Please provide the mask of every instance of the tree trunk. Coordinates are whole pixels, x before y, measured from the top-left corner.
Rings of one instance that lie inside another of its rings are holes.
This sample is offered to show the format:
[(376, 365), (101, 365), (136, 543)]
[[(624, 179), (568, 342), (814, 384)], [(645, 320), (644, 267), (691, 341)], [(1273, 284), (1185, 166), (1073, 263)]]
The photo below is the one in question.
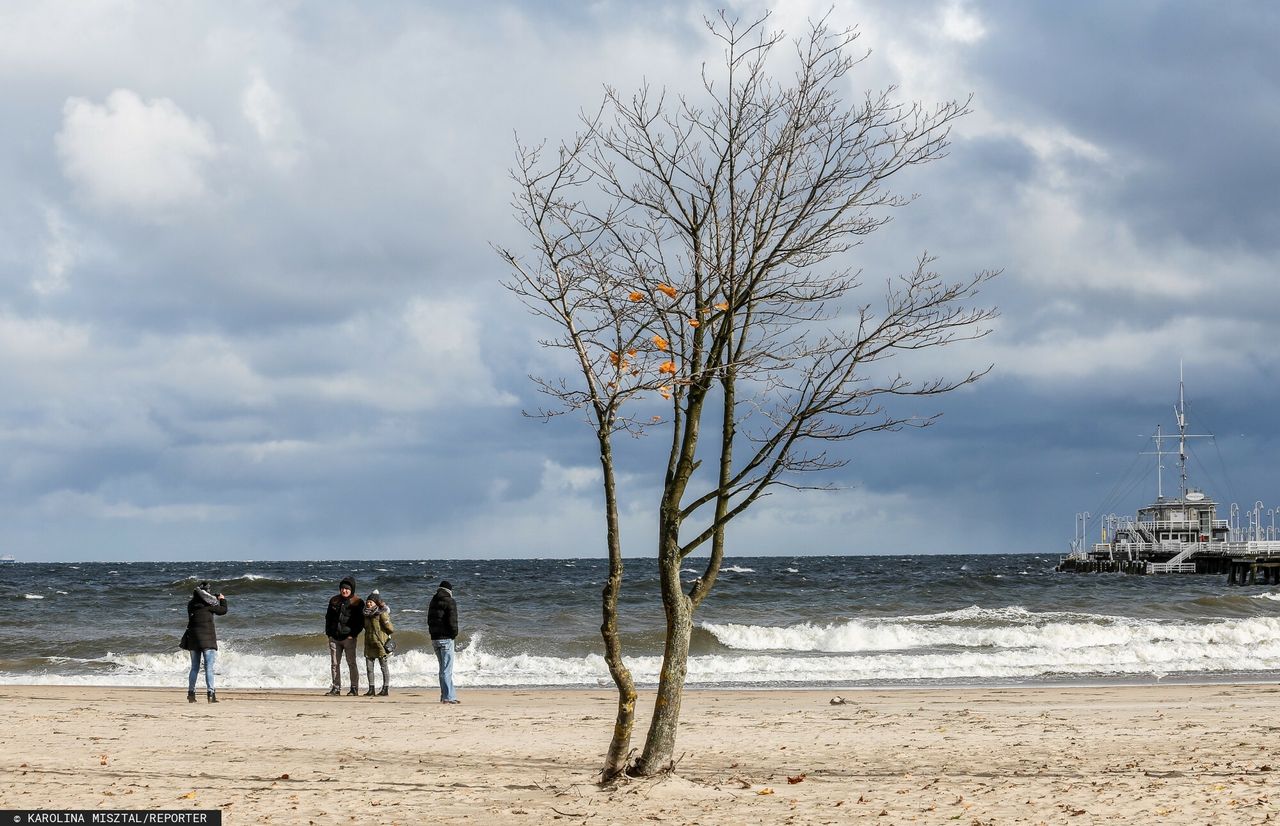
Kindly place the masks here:
[(603, 427), (599, 433), (600, 451), (604, 481), (607, 528), (607, 547), (609, 559), (609, 570), (602, 594), (602, 619), (601, 632), (605, 647), (605, 659), (618, 692), (618, 703), (614, 730), (602, 770), (602, 780), (607, 782), (616, 778), (627, 770), (634, 724), (636, 693), (632, 676), (623, 659), (621, 642), (617, 621), (617, 610), (623, 575), (623, 564), (615, 477), (609, 431)]
[(636, 692), (631, 674), (623, 662), (620, 640), (617, 627), (617, 601), (622, 578), (622, 565), (620, 557), (616, 563), (611, 558), (609, 576), (604, 589), (603, 600), (604, 620), (600, 629), (605, 643), (605, 659), (618, 691), (618, 703), (614, 729), (602, 771), (602, 780), (607, 782), (616, 778), (627, 770), (635, 715)]
[(667, 624), (663, 658), (654, 710), (642, 755), (631, 773), (639, 776), (653, 776), (669, 769), (672, 765), (683, 693), (687, 672), (688, 655), (692, 628), (693, 608), (691, 601), (683, 592), (680, 580), (681, 559), (677, 543), (672, 543), (660, 561), (660, 573)]

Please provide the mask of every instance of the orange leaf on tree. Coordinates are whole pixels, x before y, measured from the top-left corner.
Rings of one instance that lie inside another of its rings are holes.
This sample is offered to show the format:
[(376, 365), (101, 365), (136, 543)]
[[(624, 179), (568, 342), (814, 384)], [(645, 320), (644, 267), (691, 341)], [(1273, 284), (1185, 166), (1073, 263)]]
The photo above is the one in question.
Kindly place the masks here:
[(652, 339), (653, 344), (661, 351), (667, 351), (669, 348), (669, 343), (666, 339), (659, 335), (655, 335)]
[(634, 302), (637, 302), (643, 299), (644, 295), (638, 291), (632, 291), (629, 295), (629, 299)]
[(700, 326), (700, 322), (696, 319), (690, 318), (688, 322), (690, 326), (696, 328)]
[(664, 386), (659, 388), (659, 392), (661, 396), (665, 399), (670, 399), (671, 397), (670, 386)]
[(659, 372), (665, 374), (674, 374), (676, 371), (676, 366), (673, 360), (668, 360), (659, 366)]
[(662, 283), (656, 286), (658, 290), (666, 295), (670, 298), (675, 298), (677, 294), (676, 288), (664, 283)]
[(724, 311), (728, 310), (729, 304), (726, 302), (720, 302), (714, 305), (717, 310)]

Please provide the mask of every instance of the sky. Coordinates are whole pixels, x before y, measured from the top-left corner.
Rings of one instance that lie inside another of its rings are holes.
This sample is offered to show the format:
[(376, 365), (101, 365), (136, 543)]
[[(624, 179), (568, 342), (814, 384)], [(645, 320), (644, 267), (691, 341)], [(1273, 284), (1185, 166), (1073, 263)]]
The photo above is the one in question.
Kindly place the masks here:
[[(508, 274), (492, 246), (525, 244), (510, 207), (515, 142), (567, 139), (608, 86), (695, 91), (702, 64), (720, 56), (701, 21), (720, 6), (697, 2), (488, 3), (10, 2), (0, 9), (0, 552), (23, 560), (308, 559), (604, 556), (598, 467), (591, 430), (570, 416), (544, 423), (521, 414), (544, 403), (528, 377), (556, 367), (536, 341), (553, 333), (499, 285)], [(1216, 436), (1196, 443), (1191, 477), (1221, 501), (1276, 508), (1280, 346), (1280, 168), (1273, 146), (1280, 129), (1280, 6), (1267, 2), (851, 0), (831, 11), (832, 24), (856, 26), (869, 57), (847, 78), (850, 100), (892, 84), (905, 102), (974, 97), (946, 159), (908, 173), (898, 187), (919, 197), (855, 252), (870, 292), (927, 250), (951, 279), (1000, 268), (981, 298), (1001, 312), (988, 338), (920, 356), (909, 367), (923, 376), (994, 365), (984, 381), (919, 406), (943, 417), (928, 430), (865, 437), (845, 446), (829, 492), (778, 492), (731, 529), (728, 554), (1065, 553), (1080, 512), (1130, 511), (1155, 494), (1154, 457), (1137, 458), (1158, 423), (1170, 429), (1182, 365), (1192, 427)], [(622, 469), (625, 554), (652, 556), (665, 441), (658, 435), (626, 446)], [(828, 2), (729, 5), (746, 20), (772, 8), (771, 26), (798, 36)], [(1136, 461), (1151, 471), (1121, 502), (1107, 497)]]

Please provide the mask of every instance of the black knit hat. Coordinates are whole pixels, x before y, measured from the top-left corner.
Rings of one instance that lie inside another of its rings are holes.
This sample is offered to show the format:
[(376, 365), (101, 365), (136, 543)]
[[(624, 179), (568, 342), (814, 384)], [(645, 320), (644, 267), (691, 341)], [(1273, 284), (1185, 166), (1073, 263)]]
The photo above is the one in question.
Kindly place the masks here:
[(453, 586), (451, 584), (448, 580), (443, 580), (440, 584), (440, 588), (451, 590)]
[(356, 582), (352, 576), (345, 576), (340, 582), (340, 588), (345, 587), (349, 588), (354, 594)]

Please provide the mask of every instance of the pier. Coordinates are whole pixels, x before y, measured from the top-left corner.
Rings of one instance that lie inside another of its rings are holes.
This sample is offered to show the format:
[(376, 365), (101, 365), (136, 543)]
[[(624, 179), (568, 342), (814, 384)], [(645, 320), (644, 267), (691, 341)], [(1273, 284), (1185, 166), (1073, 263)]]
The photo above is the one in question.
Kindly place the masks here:
[(1176, 548), (1165, 544), (1141, 544), (1116, 546), (1109, 543), (1098, 543), (1090, 551), (1073, 553), (1062, 559), (1055, 569), (1060, 572), (1091, 573), (1119, 573), (1135, 575), (1182, 574), (1225, 575), (1229, 585), (1280, 585), (1280, 541), (1260, 541), (1256, 542), (1223, 542), (1178, 544)]

